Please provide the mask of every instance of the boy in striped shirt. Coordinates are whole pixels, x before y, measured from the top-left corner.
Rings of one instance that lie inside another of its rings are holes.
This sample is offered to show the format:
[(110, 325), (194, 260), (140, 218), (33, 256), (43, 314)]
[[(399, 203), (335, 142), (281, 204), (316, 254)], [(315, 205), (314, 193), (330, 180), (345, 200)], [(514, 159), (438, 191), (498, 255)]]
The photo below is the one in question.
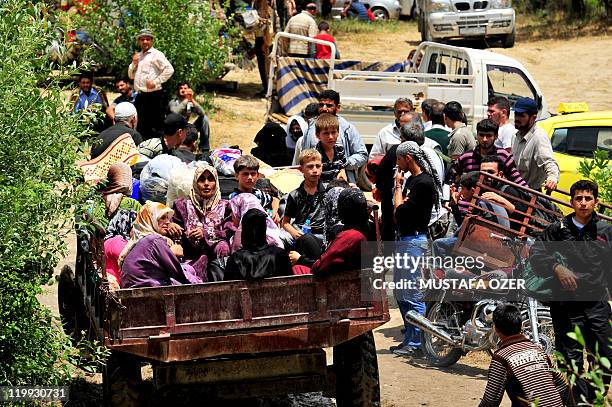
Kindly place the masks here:
[(498, 350), (494, 353), (489, 369), (487, 384), (483, 398), (479, 406), (484, 407), (500, 406), (505, 391), (507, 392), (513, 407), (528, 407), (535, 403), (540, 407), (561, 407), (574, 405), (568, 386), (564, 378), (558, 371), (554, 371), (552, 363), (548, 355), (543, 351), (539, 345), (533, 343), (521, 333), (522, 325), (521, 313), (516, 306), (509, 304), (499, 304), (493, 314), (493, 320), (495, 332), (500, 339)]

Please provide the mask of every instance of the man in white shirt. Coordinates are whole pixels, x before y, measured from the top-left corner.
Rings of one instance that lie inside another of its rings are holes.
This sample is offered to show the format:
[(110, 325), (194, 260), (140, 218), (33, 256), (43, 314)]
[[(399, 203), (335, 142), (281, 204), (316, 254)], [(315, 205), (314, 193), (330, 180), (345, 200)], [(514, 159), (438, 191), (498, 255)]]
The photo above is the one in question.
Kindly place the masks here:
[(145, 140), (158, 136), (157, 132), (162, 131), (163, 109), (162, 103), (163, 97), (162, 85), (174, 74), (174, 69), (163, 53), (153, 47), (154, 37), (150, 30), (144, 29), (138, 34), (137, 39), (141, 48), (141, 52), (135, 53), (132, 58), (132, 62), (128, 68), (128, 77), (134, 80), (134, 88), (138, 93), (135, 103), (138, 114), (138, 130)]
[(501, 96), (497, 96), (490, 99), (488, 102), (487, 117), (499, 125), (498, 136), (495, 142), (495, 146), (498, 148), (504, 148), (510, 153), (512, 149), (512, 140), (516, 132), (514, 125), (509, 120), (510, 104), (508, 98)]
[(414, 112), (413, 102), (407, 98), (398, 98), (394, 104), (394, 110), (395, 120), (391, 123), (380, 130), (369, 154), (369, 158), (372, 159), (380, 155), (384, 155), (388, 152), (390, 147), (400, 143), (400, 118), (405, 114)]

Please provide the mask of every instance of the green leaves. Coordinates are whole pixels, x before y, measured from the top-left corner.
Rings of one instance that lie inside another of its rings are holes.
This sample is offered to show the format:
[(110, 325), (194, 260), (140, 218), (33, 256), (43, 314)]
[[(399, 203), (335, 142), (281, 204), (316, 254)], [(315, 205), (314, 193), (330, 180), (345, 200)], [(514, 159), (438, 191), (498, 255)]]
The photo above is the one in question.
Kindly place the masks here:
[(599, 187), (599, 200), (608, 203), (612, 203), (612, 164), (609, 158), (609, 151), (597, 149), (593, 154), (593, 159), (586, 160), (582, 160), (579, 165), (579, 173), (585, 177), (597, 183)]

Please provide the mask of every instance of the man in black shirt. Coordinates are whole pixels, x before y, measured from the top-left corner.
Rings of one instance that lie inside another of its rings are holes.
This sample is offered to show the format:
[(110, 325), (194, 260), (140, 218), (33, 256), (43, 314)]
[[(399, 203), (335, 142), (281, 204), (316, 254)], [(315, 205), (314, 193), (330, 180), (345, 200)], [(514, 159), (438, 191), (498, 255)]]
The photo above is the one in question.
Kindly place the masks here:
[[(396, 255), (405, 255), (410, 259), (402, 267), (396, 266), (394, 273), (394, 282), (407, 285), (393, 291), (403, 318), (409, 310), (415, 310), (423, 315), (425, 311), (422, 292), (418, 291), (418, 282), (421, 276), (421, 268), (417, 264), (426, 253), (428, 248), (427, 229), (433, 206), (439, 205), (441, 189), (440, 181), (434, 175), (434, 168), (427, 155), (415, 142), (410, 141), (401, 143), (397, 148), (396, 153), (399, 170), (396, 179), (394, 196), (395, 218), (399, 236), (396, 246)], [(420, 330), (404, 320), (405, 330), (405, 336), (403, 342), (398, 346), (392, 349), (395, 354), (402, 355), (414, 355), (420, 352)], [(411, 174), (404, 185), (403, 172), (407, 171)]]
[(114, 99), (112, 103), (110, 104), (106, 110), (107, 115), (113, 120), (115, 120), (115, 109), (117, 105), (123, 102), (128, 102), (134, 105), (136, 97), (138, 93), (132, 89), (129, 79), (125, 78), (120, 78), (115, 81), (116, 89), (121, 95)]
[(137, 123), (137, 115), (135, 107), (130, 102), (124, 102), (118, 104), (114, 110), (115, 118), (115, 124), (107, 129), (101, 132), (92, 142), (91, 156), (92, 160), (100, 155), (118, 138), (124, 134), (129, 134), (137, 147), (142, 141), (142, 136), (135, 130)]

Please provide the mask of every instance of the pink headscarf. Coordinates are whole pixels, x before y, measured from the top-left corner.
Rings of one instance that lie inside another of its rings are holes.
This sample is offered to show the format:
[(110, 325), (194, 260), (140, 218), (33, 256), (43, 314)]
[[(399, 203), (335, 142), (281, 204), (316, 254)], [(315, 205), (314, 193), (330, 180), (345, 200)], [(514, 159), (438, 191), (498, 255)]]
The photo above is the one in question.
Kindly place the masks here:
[[(255, 195), (248, 193), (241, 193), (230, 200), (230, 206), (235, 217), (240, 221), (240, 225), (231, 242), (231, 251), (234, 252), (242, 247), (241, 240), (242, 218), (247, 211), (251, 209), (257, 209), (264, 213), (266, 213), (259, 200)], [(280, 230), (276, 224), (268, 217), (266, 221), (267, 230), (266, 235), (267, 243), (275, 245), (281, 248), (284, 248), (284, 244), (280, 238)]]

